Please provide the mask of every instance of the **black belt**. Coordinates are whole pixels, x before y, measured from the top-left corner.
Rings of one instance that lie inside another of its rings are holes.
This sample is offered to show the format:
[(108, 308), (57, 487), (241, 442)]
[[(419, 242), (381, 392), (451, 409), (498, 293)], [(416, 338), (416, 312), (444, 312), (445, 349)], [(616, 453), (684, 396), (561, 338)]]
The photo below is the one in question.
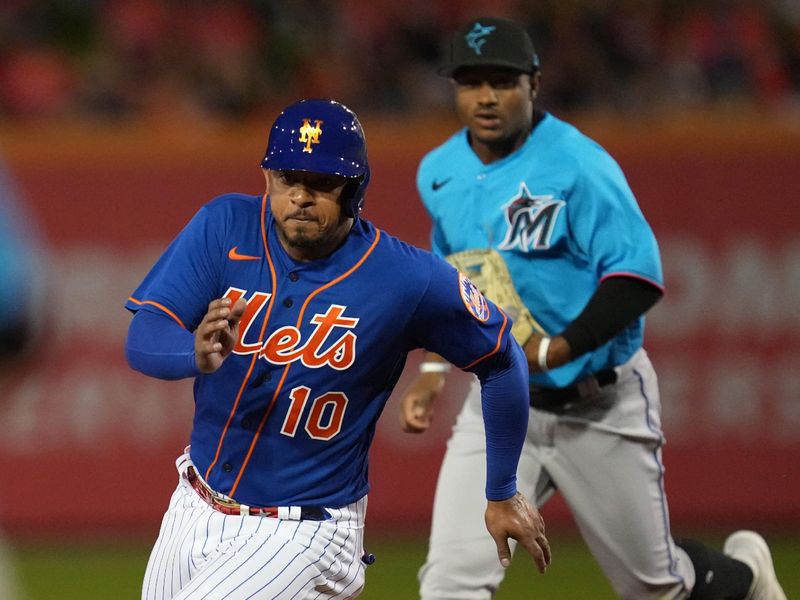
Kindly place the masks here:
[(561, 388), (552, 388), (535, 385), (530, 385), (530, 405), (534, 408), (555, 413), (562, 413), (568, 410), (572, 405), (596, 396), (601, 392), (601, 388), (616, 383), (618, 378), (616, 370), (612, 369), (603, 369), (569, 386)]

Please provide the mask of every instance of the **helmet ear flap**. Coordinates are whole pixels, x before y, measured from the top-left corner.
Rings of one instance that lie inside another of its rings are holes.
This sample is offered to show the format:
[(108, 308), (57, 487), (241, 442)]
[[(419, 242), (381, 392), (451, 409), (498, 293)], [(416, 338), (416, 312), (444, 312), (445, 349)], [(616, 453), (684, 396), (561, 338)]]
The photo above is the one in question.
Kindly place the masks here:
[(341, 200), (343, 209), (347, 216), (352, 217), (354, 216), (354, 204), (355, 196), (358, 190), (359, 182), (357, 178), (350, 178), (345, 185), (341, 193)]
[(347, 216), (357, 218), (364, 203), (363, 187), (365, 182), (366, 176), (363, 175), (356, 178), (352, 178), (348, 180), (343, 189), (341, 194), (342, 204)]

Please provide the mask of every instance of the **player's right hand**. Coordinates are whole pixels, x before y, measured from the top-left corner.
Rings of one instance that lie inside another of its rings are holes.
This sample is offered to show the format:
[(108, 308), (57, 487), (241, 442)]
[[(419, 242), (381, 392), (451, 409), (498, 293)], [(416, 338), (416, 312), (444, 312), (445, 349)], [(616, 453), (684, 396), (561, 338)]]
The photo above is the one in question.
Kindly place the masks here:
[(195, 356), (197, 368), (204, 373), (211, 373), (219, 369), (226, 357), (231, 353), (238, 338), (238, 330), (239, 322), (247, 306), (246, 301), (241, 297), (232, 307), (230, 298), (220, 298), (212, 301), (209, 305), (208, 310), (200, 324), (195, 331)]
[(432, 423), (434, 411), (433, 406), (435, 400), (444, 385), (445, 377), (443, 373), (421, 373), (414, 382), (404, 393), (400, 401), (400, 420), (403, 431), (410, 433), (424, 433)]

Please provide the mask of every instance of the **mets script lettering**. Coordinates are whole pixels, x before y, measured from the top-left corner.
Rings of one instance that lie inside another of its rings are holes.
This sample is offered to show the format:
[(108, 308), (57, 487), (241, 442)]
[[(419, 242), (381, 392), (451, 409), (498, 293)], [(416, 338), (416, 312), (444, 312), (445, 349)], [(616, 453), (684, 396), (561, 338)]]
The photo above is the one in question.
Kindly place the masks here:
[(545, 195), (535, 196), (531, 194), (525, 183), (521, 182), (518, 194), (509, 201), (503, 208), (508, 226), (504, 240), (498, 247), (502, 250), (510, 250), (516, 248), (523, 251), (549, 248), (552, 234), (559, 211), (565, 205), (564, 201), (554, 199), (552, 195)]
[[(300, 329), (294, 326), (284, 326), (272, 332), (264, 342), (245, 343), (245, 337), (250, 331), (256, 317), (268, 303), (271, 293), (254, 292), (247, 301), (247, 307), (239, 325), (239, 337), (233, 349), (233, 353), (244, 355), (258, 353), (259, 357), (277, 365), (283, 365), (298, 361), (308, 368), (318, 368), (327, 366), (337, 370), (345, 370), (355, 362), (357, 337), (352, 331), (360, 319), (343, 316), (347, 307), (335, 304), (331, 304), (324, 313), (315, 313), (308, 321), (314, 326), (307, 340), (303, 341)], [(233, 302), (245, 296), (246, 290), (230, 287), (224, 296)], [(253, 330), (248, 339), (258, 338), (258, 333)]]

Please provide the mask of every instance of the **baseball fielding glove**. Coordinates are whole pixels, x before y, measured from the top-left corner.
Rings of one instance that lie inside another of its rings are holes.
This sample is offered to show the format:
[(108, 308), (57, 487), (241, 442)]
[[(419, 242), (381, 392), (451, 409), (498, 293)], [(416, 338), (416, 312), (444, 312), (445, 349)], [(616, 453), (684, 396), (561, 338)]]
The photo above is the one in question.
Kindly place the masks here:
[(472, 249), (452, 254), (445, 257), (448, 262), (465, 275), (476, 285), (483, 294), (502, 308), (513, 320), (512, 334), (520, 345), (524, 345), (534, 331), (542, 335), (548, 335), (544, 329), (535, 319), (522, 301), (513, 284), (507, 265), (499, 253), (493, 249)]

